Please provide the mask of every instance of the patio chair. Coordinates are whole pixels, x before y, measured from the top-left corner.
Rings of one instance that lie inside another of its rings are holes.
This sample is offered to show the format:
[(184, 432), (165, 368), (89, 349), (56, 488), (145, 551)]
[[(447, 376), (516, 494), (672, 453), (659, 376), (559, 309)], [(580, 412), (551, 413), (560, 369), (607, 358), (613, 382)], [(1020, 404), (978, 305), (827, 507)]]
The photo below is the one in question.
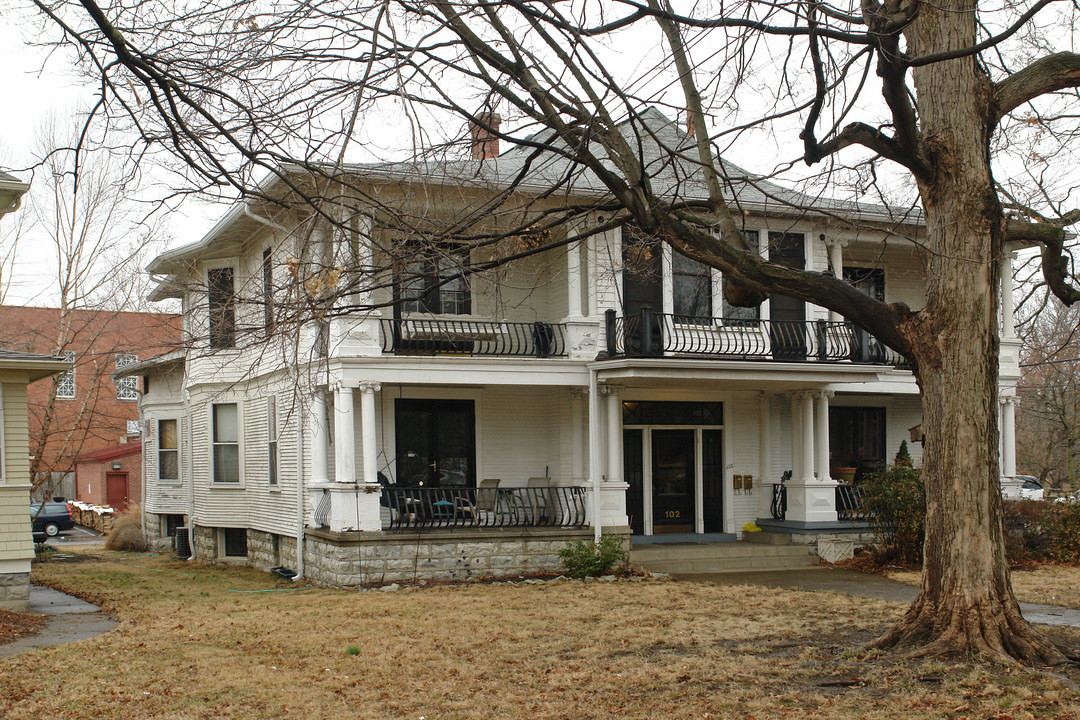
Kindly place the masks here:
[(532, 523), (538, 525), (552, 524), (552, 511), (556, 509), (552, 502), (551, 479), (547, 477), (533, 477), (528, 479), (526, 487), (526, 506), (531, 515)]

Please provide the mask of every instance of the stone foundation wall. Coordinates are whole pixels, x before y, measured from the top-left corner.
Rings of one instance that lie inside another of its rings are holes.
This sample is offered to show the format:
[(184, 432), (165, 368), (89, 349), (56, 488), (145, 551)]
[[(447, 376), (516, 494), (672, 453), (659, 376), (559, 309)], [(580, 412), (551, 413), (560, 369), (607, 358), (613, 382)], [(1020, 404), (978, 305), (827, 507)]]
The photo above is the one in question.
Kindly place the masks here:
[(29, 579), (29, 573), (0, 573), (0, 609), (12, 612), (25, 613), (29, 611), (30, 584)]
[(196, 525), (191, 539), (194, 557), (200, 560), (211, 562), (215, 562), (219, 559), (217, 537), (216, 529), (202, 526)]
[(462, 580), (472, 577), (485, 577), (560, 570), (561, 564), (556, 552), (569, 540), (592, 537), (591, 529), (543, 531), (514, 531), (510, 530), (437, 532), (401, 535), (380, 533), (359, 537), (353, 533), (337, 533), (308, 529), (305, 545), (305, 574), (308, 579), (324, 585), (346, 587), (367, 583), (387, 583), (420, 580)]
[(161, 535), (162, 516), (154, 513), (145, 513), (144, 517), (145, 531), (145, 536), (147, 543), (149, 549), (158, 552), (169, 551), (173, 551), (173, 539), (167, 536)]
[[(562, 569), (557, 551), (570, 540), (592, 538), (592, 529), (453, 531), (400, 534), (384, 533), (336, 533), (309, 527), (305, 539), (305, 579), (322, 585), (340, 587), (422, 580), (463, 580), (472, 577), (508, 576)], [(297, 570), (295, 538), (249, 529), (247, 533), (248, 564), (264, 571), (279, 566)], [(193, 535), (194, 555), (203, 561), (218, 562), (217, 532), (214, 528), (196, 526)]]

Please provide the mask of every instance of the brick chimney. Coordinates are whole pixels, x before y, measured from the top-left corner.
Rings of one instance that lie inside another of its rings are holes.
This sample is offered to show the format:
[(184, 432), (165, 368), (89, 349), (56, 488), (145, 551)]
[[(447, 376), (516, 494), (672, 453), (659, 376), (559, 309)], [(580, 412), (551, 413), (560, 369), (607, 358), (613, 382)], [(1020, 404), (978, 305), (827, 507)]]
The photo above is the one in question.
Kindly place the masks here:
[(492, 112), (486, 112), (477, 116), (478, 122), (470, 121), (469, 128), (472, 139), (471, 148), (471, 157), (476, 160), (482, 160), (498, 157), (500, 150), (499, 138), (490, 131), (499, 131), (502, 119), (500, 114)]

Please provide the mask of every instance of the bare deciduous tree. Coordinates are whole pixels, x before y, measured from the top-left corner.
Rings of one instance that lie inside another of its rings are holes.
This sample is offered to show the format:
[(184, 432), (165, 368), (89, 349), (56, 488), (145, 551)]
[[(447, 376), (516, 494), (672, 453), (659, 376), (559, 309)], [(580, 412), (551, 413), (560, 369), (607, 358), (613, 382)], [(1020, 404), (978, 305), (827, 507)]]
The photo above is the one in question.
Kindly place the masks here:
[[(922, 390), (927, 513), (924, 570), (920, 594), (905, 617), (876, 645), (914, 647), (925, 653), (972, 653), (1039, 664), (1063, 662), (1063, 655), (1024, 621), (1011, 591), (1003, 544), (997, 455), (998, 303), (1001, 261), (1008, 242), (1036, 243), (1041, 249), (1041, 271), (1050, 290), (1068, 304), (1080, 299), (1063, 229), (1078, 218), (1055, 197), (1020, 207), (1007, 219), (995, 180), (993, 156), (1005, 131), (1037, 125), (1067, 134), (1075, 131), (1076, 115), (1057, 111), (1080, 86), (1080, 54), (1054, 51), (1048, 33), (1069, 31), (1075, 9), (1037, 0), (1026, 5), (864, 0), (860, 3), (761, 2), (675, 4), (666, 0), (560, 3), (520, 0), (497, 2), (335, 2), (276, 5), (254, 1), (204, 4), (186, 11), (154, 1), (34, 0), (103, 85), (102, 112), (127, 119), (147, 146), (168, 150), (190, 169), (194, 183), (230, 188), (249, 198), (265, 194), (252, 177), (270, 173), (318, 218), (340, 224), (329, 196), (365, 191), (348, 180), (347, 157), (378, 158), (380, 133), (368, 128), (395, 117), (415, 162), (435, 165), (461, 148), (463, 119), (516, 146), (525, 158), (520, 175), (497, 195), (471, 205), (468, 215), (423, 220), (384, 206), (402, 230), (425, 238), (454, 237), (492, 249), (492, 261), (469, 272), (480, 272), (518, 255), (502, 241), (601, 213), (613, 224), (629, 221), (688, 256), (725, 272), (725, 296), (734, 305), (754, 305), (771, 292), (786, 294), (839, 312), (909, 359)], [(918, 192), (927, 261), (927, 304), (920, 311), (870, 298), (839, 278), (780, 266), (745, 251), (732, 187), (760, 184), (760, 178), (736, 176), (717, 157), (724, 148), (761, 129), (774, 133), (786, 156), (826, 169), (823, 184), (845, 179), (866, 192), (889, 167)], [(694, 141), (667, 147), (636, 122), (650, 103), (686, 112)], [(529, 206), (519, 189), (536, 193), (538, 176), (548, 188)], [(588, 202), (575, 204), (581, 184), (599, 189)], [(319, 313), (353, 308), (320, 300)], [(492, 122), (495, 109), (505, 114), (505, 128)], [(532, 253), (558, 245), (538, 240)], [(505, 215), (498, 225), (477, 219)]]

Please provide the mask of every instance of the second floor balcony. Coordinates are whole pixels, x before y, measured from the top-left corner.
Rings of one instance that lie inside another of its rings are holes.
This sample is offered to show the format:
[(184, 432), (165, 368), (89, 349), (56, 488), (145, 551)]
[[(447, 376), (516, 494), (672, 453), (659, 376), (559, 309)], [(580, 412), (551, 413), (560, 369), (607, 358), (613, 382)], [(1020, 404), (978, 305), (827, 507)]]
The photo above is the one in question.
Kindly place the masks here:
[(607, 357), (676, 357), (685, 356), (784, 362), (848, 362), (906, 367), (906, 359), (848, 321), (811, 320), (806, 321), (686, 316), (655, 312), (646, 307), (636, 313), (621, 316), (611, 309), (604, 314)]

